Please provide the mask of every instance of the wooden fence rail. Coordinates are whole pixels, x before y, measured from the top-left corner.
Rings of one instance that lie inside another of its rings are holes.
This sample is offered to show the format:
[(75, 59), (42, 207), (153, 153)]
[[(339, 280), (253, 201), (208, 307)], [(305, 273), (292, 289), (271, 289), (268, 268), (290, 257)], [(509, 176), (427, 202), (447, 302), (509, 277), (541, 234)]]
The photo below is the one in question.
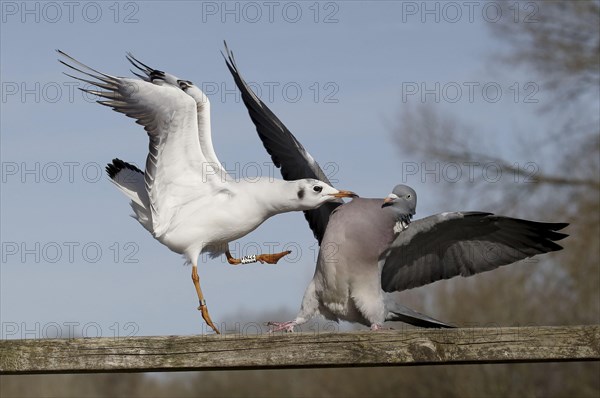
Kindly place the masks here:
[(600, 361), (600, 325), (585, 326), (442, 329), (415, 329), (395, 331), (308, 334), (309, 333), (242, 336), (238, 334), (199, 336), (167, 336), (145, 337), (20, 340), (0, 340), (0, 374), (112, 372), (267, 369), (366, 366), (380, 366), (487, 363), (570, 361)]

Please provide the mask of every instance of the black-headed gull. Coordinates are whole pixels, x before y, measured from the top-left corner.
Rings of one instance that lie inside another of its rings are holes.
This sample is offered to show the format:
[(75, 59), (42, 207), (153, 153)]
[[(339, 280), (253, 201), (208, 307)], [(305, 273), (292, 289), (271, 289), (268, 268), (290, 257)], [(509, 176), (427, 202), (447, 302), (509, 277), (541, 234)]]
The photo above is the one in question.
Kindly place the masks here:
[(217, 158), (211, 143), (210, 116), (210, 102), (201, 90), (190, 82), (145, 66), (129, 55), (128, 59), (147, 74), (141, 80), (112, 76), (88, 67), (61, 51), (57, 50), (66, 60), (61, 63), (87, 77), (66, 75), (98, 87), (98, 90), (82, 89), (105, 99), (97, 102), (135, 119), (148, 132), (149, 148), (144, 171), (117, 158), (106, 167), (112, 181), (131, 200), (134, 216), (155, 238), (174, 252), (182, 254), (192, 265), (192, 277), (200, 304), (198, 308), (207, 324), (218, 334), (218, 329), (211, 320), (199, 282), (197, 263), (200, 254), (206, 252), (214, 256), (225, 253), (231, 265), (256, 261), (274, 263), (289, 252), (256, 255), (240, 259), (232, 258), (227, 244), (248, 234), (270, 217), (285, 212), (314, 209), (328, 202), (341, 202), (341, 198), (355, 196), (353, 192), (337, 190), (326, 183), (313, 178), (305, 178), (292, 181), (264, 178), (251, 181), (235, 181), (229, 177)]

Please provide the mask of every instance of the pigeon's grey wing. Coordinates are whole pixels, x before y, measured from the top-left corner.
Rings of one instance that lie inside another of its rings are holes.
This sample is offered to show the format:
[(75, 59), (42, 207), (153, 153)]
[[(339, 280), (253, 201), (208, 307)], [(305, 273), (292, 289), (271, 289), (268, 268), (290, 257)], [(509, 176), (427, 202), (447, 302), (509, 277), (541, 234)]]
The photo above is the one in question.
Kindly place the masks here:
[[(276, 167), (280, 168), (284, 180), (296, 180), (306, 178), (311, 178), (319, 180), (331, 185), (325, 174), (318, 164), (295, 137), (277, 117), (255, 94), (250, 88), (239, 73), (233, 54), (227, 47), (225, 42), (226, 55), (223, 54), (228, 68), (231, 73), (240, 92), (244, 103), (255, 126), (258, 134), (265, 148), (271, 157)], [(324, 234), (331, 212), (344, 202), (340, 198), (338, 201), (326, 203), (314, 210), (305, 211), (305, 216), (315, 236), (320, 243)]]
[(382, 255), (382, 289), (387, 292), (400, 291), (428, 284), (443, 279), (447, 279), (460, 275), (465, 277), (490, 270), (534, 255), (563, 249), (555, 242), (569, 235), (557, 232), (569, 224), (563, 223), (544, 223), (498, 216), (490, 213), (474, 212), (450, 212), (436, 215), (412, 222), (406, 230), (402, 231), (387, 250)]

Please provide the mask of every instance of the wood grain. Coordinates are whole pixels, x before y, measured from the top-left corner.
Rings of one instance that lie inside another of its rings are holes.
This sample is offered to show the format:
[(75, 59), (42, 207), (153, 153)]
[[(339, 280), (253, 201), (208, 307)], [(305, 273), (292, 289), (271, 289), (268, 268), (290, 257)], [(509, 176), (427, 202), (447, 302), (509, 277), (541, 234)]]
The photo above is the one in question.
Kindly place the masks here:
[(440, 329), (414, 329), (399, 331), (358, 332), (344, 333), (249, 335), (232, 334), (220, 335), (58, 339), (0, 340), (0, 374), (178, 371), (205, 370), (274, 369), (278, 368), (421, 365), (442, 364), (568, 361), (600, 361), (600, 325), (583, 326)]

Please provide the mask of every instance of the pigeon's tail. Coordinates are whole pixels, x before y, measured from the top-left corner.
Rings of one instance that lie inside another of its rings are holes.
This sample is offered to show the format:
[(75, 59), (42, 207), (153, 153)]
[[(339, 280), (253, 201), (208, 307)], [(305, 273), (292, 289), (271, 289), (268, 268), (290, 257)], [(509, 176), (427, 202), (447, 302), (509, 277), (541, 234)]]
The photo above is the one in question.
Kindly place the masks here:
[(399, 321), (419, 327), (428, 328), (455, 328), (455, 327), (442, 322), (428, 316), (415, 311), (409, 308), (393, 302), (393, 305), (389, 306), (386, 321)]

